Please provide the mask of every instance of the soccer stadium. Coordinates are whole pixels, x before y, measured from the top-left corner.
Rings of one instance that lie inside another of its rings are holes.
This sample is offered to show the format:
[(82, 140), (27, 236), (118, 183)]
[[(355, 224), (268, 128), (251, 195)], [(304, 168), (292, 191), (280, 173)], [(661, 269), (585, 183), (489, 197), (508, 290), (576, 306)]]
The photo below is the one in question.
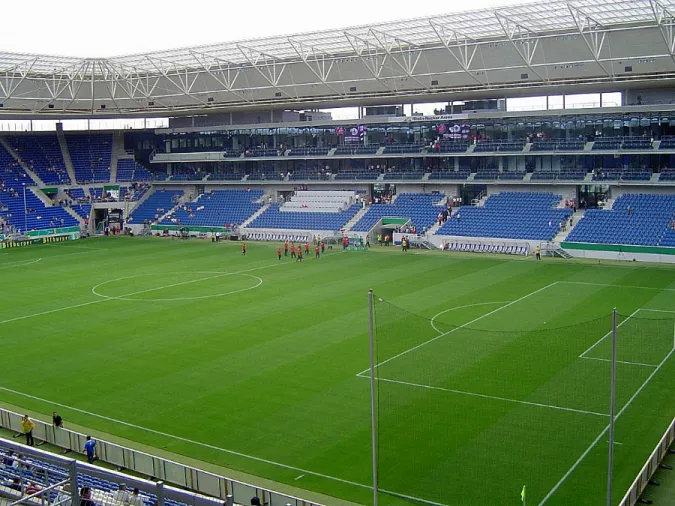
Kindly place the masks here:
[(594, 505), (675, 504), (675, 110), (675, 2), (668, 0), (538, 1), (427, 16), (359, 25), (357, 10), (351, 27), (270, 36), (251, 28), (249, 39), (103, 58), (0, 52), (0, 354), (0, 506), (111, 506)]

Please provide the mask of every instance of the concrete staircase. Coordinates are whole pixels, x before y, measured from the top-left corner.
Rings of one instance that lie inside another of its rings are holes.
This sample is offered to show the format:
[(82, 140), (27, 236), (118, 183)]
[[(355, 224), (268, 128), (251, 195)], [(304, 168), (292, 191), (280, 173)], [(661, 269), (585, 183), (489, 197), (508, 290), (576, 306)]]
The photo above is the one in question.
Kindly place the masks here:
[(571, 232), (578, 223), (580, 219), (584, 216), (585, 212), (584, 210), (577, 210), (577, 212), (572, 215), (573, 220), (573, 224), (570, 228), (568, 220), (565, 230), (560, 231), (554, 236), (553, 241), (554, 243), (559, 244), (567, 239), (566, 238)]
[(34, 183), (42, 187), (46, 186), (36, 173), (29, 169), (27, 166), (20, 158), (4, 137), (0, 136), (0, 143), (25, 171)]
[(346, 224), (345, 227), (344, 227), (346, 231), (350, 231), (353, 226), (360, 221), (362, 217), (366, 214), (369, 208), (368, 207), (360, 209)]
[(77, 181), (74, 169), (67, 145), (65, 135), (62, 129), (57, 129), (57, 136), (66, 168), (69, 176), (71, 180), (71, 184), (76, 185)]
[(69, 207), (64, 207), (63, 209), (74, 218), (78, 221), (81, 227), (84, 226), (84, 219), (72, 209)]
[(244, 229), (259, 216), (264, 212), (270, 207), (270, 203), (266, 203), (258, 210), (247, 219), (240, 225), (240, 229)]
[(170, 209), (153, 222), (154, 225), (159, 223), (173, 213), (173, 211), (188, 202), (194, 202), (194, 200), (189, 199), (185, 192), (182, 197)]
[(31, 187), (27, 189), (30, 191), (48, 207), (53, 207), (53, 204), (51, 199), (41, 191), (37, 188)]
[(122, 158), (134, 158), (127, 155), (124, 149), (124, 133), (121, 131), (114, 131), (113, 138), (111, 150), (111, 167), (110, 182), (113, 183), (117, 181), (117, 168), (118, 160)]

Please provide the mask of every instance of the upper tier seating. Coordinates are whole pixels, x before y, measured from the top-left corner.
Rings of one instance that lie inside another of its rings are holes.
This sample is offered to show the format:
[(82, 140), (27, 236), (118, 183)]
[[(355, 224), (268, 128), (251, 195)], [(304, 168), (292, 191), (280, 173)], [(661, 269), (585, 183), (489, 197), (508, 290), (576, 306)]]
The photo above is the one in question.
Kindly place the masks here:
[(632, 181), (649, 181), (652, 175), (652, 170), (648, 169), (606, 169), (597, 172), (593, 177), (593, 181), (609, 181), (613, 180)]
[(60, 207), (48, 207), (30, 190), (26, 189), (25, 193), (26, 197), (27, 223), (27, 230), (26, 230), (24, 209), (23, 188), (16, 188), (14, 189), (0, 189), (0, 216), (7, 222), (13, 225), (18, 229), (24, 231), (40, 230), (52, 228), (78, 226), (79, 222), (74, 218), (64, 209)]
[(474, 237), (484, 237), (537, 240), (551, 240), (560, 229), (560, 224), (566, 220), (573, 210), (555, 208), (561, 202), (561, 196), (550, 193), (522, 193), (504, 192), (489, 197), (483, 207), (461, 206), (435, 234), (440, 235), (448, 235)]
[(290, 150), (289, 156), (299, 157), (310, 156), (326, 156), (329, 150), (329, 147), (295, 147)]
[(382, 217), (399, 218), (408, 218), (420, 230), (424, 227), (431, 227), (436, 219), (440, 211), (444, 210), (444, 206), (437, 206), (433, 204), (445, 198), (443, 194), (425, 194), (403, 193), (398, 196), (393, 204), (372, 204), (364, 215), (350, 230), (355, 231), (367, 232), (371, 230)]
[(135, 224), (141, 224), (145, 222), (154, 222), (174, 207), (183, 196), (183, 190), (157, 190), (154, 194), (150, 195), (147, 199), (134, 209), (129, 218), (129, 222)]
[(19, 157), (26, 165), (30, 169), (35, 172), (40, 179), (46, 184), (55, 185), (66, 185), (71, 183), (66, 168), (59, 143), (56, 134), (37, 134), (28, 136), (8, 136), (7, 140)]
[(183, 204), (160, 223), (165, 224), (175, 224), (176, 220), (180, 220), (180, 224), (186, 226), (217, 226), (221, 227), (227, 224), (241, 224), (263, 206), (263, 204), (254, 202), (263, 196), (263, 190), (219, 190), (202, 194), (196, 201)]
[(535, 140), (532, 145), (531, 151), (580, 151), (584, 149), (585, 143), (583, 140), (561, 140), (547, 139), (545, 140)]
[(360, 145), (344, 145), (337, 148), (334, 153), (335, 156), (354, 155), (366, 155), (370, 154), (374, 155), (379, 149), (379, 146), (375, 145), (370, 145), (366, 146)]
[[(654, 246), (659, 244), (669, 228), (675, 213), (675, 195), (651, 194), (626, 194), (618, 198), (614, 203), (611, 210), (588, 210), (569, 235), (566, 241), (575, 242), (628, 245)], [(669, 232), (667, 240), (671, 240)]]
[(120, 182), (147, 181), (152, 181), (154, 178), (153, 174), (142, 165), (132, 159), (119, 159), (117, 163), (117, 181)]
[(531, 180), (583, 180), (586, 176), (587, 173), (585, 169), (573, 169), (561, 169), (558, 171), (536, 171), (532, 173)]
[(66, 134), (66, 138), (68, 149), (78, 183), (97, 182), (110, 182), (110, 171), (112, 152), (112, 134), (106, 134), (70, 135)]
[(592, 146), (592, 150), (618, 150), (621, 144), (621, 139), (617, 138), (596, 138)]
[(422, 144), (409, 143), (411, 144), (393, 144), (387, 146), (384, 152), (385, 155), (390, 154), (411, 154), (420, 153), (425, 146)]
[(442, 180), (446, 179), (453, 180), (463, 180), (467, 179), (470, 174), (470, 169), (460, 169), (457, 171), (450, 169), (440, 169), (432, 172), (429, 177), (430, 180)]

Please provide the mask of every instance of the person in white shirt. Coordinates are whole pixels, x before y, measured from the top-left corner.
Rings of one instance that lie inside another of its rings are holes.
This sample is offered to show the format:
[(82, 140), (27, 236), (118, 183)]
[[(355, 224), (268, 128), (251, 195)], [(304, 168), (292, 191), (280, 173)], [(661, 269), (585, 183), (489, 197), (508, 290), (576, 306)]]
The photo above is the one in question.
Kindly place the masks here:
[(124, 504), (128, 504), (130, 500), (131, 496), (127, 490), (126, 484), (123, 483), (119, 485), (119, 489), (113, 495), (113, 501)]
[(129, 503), (130, 506), (144, 506), (144, 504), (142, 496), (140, 496), (140, 493), (138, 488), (134, 488), (134, 489), (131, 495)]

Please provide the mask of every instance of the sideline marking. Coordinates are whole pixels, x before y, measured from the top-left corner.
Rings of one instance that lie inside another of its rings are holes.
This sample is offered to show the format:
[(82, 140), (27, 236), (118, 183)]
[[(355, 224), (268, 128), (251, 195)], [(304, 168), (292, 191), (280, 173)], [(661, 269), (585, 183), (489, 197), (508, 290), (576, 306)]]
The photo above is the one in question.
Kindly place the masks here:
[[(240, 457), (283, 468), (296, 471), (307, 474), (367, 489), (372, 490), (372, 486), (308, 470), (235, 451), (222, 448), (208, 444), (137, 425), (127, 422), (73, 407), (60, 403), (51, 401), (35, 396), (0, 386), (0, 390), (39, 401), (101, 419), (154, 434), (218, 451)], [(448, 506), (443, 504), (382, 489), (379, 490), (391, 495), (420, 502), (434, 506)]]
[(375, 378), (379, 381), (410, 386), (459, 394), (503, 401), (545, 408), (567, 411), (604, 417), (609, 417), (609, 414), (583, 410), (554, 405), (533, 402), (508, 398), (452, 389), (421, 384), (395, 380), (384, 378)]
[(577, 281), (565, 280), (560, 280), (559, 283), (575, 284), (592, 286), (605, 287), (627, 288), (634, 289), (658, 290), (661, 291), (675, 291), (675, 288), (664, 288), (643, 286), (625, 285), (614, 284), (604, 283), (597, 283)]
[[(193, 272), (175, 272), (156, 274), (141, 274), (123, 277), (107, 281), (94, 286), (90, 291), (95, 295), (105, 299), (115, 300), (138, 301), (167, 301), (196, 300), (220, 297), (254, 289), (260, 286), (263, 282), (262, 278), (252, 275), (244, 273), (221, 273), (213, 271), (195, 271)], [(187, 297), (142, 299), (138, 299), (130, 298), (131, 295), (137, 295), (172, 287), (185, 285), (202, 281), (235, 275), (249, 277), (258, 281), (258, 283), (250, 287), (245, 288), (223, 293), (211, 295)], [(207, 274), (210, 273), (216, 275), (198, 279), (181, 282), (170, 285), (143, 290), (132, 294), (117, 296), (107, 296), (96, 291), (96, 289), (104, 285), (127, 279), (131, 279), (141, 277), (178, 274)]]
[(511, 301), (504, 301), (502, 302), (483, 302), (454, 307), (444, 310), (438, 313), (431, 318), (430, 323), (433, 329), (440, 333), (444, 332), (440, 330), (434, 325), (434, 322), (439, 316), (448, 312), (466, 308), (487, 305), (491, 305), (506, 304)]
[[(539, 504), (539, 506), (545, 504), (585, 458), (609, 430), (610, 426), (609, 423), (605, 428), (588, 447), (572, 466), (558, 482), (549, 492)], [(675, 348), (673, 348), (637, 390), (617, 414), (614, 419), (615, 421), (620, 417), (656, 374), (672, 355), (675, 350)]]
[[(504, 309), (511, 306), (559, 283), (559, 281), (556, 281), (527, 294), (500, 307), (459, 326), (452, 329), (411, 348), (400, 353), (375, 365), (375, 368), (385, 364), (437, 340), (445, 336), (462, 329), (474, 323), (483, 319)], [(370, 371), (370, 367), (356, 374), (358, 377)]]
[[(605, 339), (612, 334), (611, 330), (604, 335), (597, 341), (583, 352), (579, 356), (578, 358), (591, 358), (589, 357), (585, 357), (586, 354), (592, 350), (598, 345)], [(627, 318), (617, 325), (617, 329), (636, 315), (640, 311), (640, 307), (633, 312)]]
[[(0, 265), (0, 268), (7, 268), (25, 266), (34, 264), (39, 262), (43, 259), (42, 258), (38, 258), (33, 260), (20, 261), (9, 264), (6, 264)], [(8, 253), (3, 253), (6, 254)]]

